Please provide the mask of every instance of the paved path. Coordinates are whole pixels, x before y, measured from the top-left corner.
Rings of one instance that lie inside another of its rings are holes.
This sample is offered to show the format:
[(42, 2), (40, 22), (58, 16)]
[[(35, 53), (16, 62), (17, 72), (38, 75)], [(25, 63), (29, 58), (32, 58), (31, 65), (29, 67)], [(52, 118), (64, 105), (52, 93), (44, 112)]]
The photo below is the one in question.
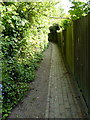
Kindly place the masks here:
[(82, 108), (80, 108), (79, 103), (77, 99), (76, 95), (73, 89), (72, 84), (70, 80), (70, 78), (67, 71), (66, 71), (61, 55), (57, 45), (53, 43), (51, 43), (52, 45), (51, 44), (52, 49), (51, 62), (50, 74), (49, 79), (48, 94), (47, 101), (47, 105), (45, 118), (84, 118), (84, 113), (82, 112)]
[(70, 78), (70, 76), (65, 68), (60, 52), (57, 45), (53, 43), (50, 43), (49, 48), (45, 51), (43, 60), (42, 61), (40, 64), (40, 66), (37, 71), (36, 74), (36, 79), (32, 82), (31, 87), (34, 88), (30, 91), (28, 93), (18, 105), (13, 109), (11, 115), (10, 113), (9, 118), (15, 118), (15, 119), (19, 118), (23, 118), (23, 120), (26, 118), (65, 118), (83, 118), (84, 116), (84, 112), (83, 114), (82, 109), (79, 104), (79, 99), (77, 102), (77, 97), (75, 93), (75, 90), (73, 90), (74, 86), (73, 88)]
[(51, 44), (48, 49), (45, 50), (43, 59), (39, 65), (38, 69), (36, 71), (36, 75), (35, 79), (31, 84), (30, 82), (30, 86), (31, 90), (27, 92), (27, 93), (18, 105), (14, 108), (9, 116), (9, 118), (16, 118), (16, 119), (14, 120), (20, 120), (18, 119), (17, 118), (22, 118), (21, 120), (26, 120), (26, 118), (29, 118), (31, 120), (30, 118), (44, 118), (45, 116), (45, 111), (47, 103), (48, 86), (49, 81), (49, 77), (51, 62)]

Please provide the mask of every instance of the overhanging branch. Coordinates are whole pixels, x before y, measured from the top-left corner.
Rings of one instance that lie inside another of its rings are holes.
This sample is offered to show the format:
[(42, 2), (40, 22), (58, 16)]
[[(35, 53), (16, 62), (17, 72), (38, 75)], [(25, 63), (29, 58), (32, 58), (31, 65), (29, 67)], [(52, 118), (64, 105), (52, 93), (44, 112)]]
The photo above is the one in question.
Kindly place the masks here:
[(45, 16), (50, 18), (59, 19), (71, 19), (69, 18), (63, 17), (59, 17), (51, 16), (47, 16), (46, 14), (42, 14)]

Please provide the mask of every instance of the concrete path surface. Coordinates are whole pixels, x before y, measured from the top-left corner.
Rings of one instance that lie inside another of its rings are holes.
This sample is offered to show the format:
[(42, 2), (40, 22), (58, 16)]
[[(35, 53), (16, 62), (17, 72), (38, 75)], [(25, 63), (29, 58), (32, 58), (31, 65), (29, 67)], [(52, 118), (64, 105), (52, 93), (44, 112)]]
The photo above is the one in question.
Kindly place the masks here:
[(47, 101), (47, 105), (45, 118), (84, 118), (85, 116), (83, 109), (82, 111), (83, 107), (80, 107), (79, 102), (77, 99), (77, 97), (73, 89), (72, 83), (71, 83), (69, 75), (65, 67), (59, 50), (57, 44), (51, 43), (52, 45), (51, 44), (52, 49), (51, 62), (50, 74), (49, 79), (48, 94)]
[(49, 47), (44, 53), (44, 57), (41, 63), (40, 62), (40, 66), (36, 72), (36, 78), (32, 83), (31, 85), (33, 89), (30, 91), (28, 93), (18, 105), (13, 109), (11, 115), (10, 113), (9, 118), (23, 118), (23, 120), (26, 118), (70, 118), (85, 118), (85, 114), (84, 113), (83, 108), (79, 103), (80, 101), (75, 93), (75, 91), (71, 81), (70, 74), (69, 75), (65, 67), (59, 50), (57, 44), (51, 43), (50, 42)]

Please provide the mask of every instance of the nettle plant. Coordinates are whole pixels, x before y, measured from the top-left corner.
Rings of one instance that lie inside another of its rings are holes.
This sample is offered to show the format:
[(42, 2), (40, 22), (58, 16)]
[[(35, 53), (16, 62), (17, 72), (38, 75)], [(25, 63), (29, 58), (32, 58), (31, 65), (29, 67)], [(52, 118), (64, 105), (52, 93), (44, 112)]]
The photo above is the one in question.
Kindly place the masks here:
[(69, 11), (70, 14), (72, 19), (75, 20), (81, 18), (82, 16), (86, 16), (90, 11), (90, 5), (89, 7), (88, 3), (80, 2), (72, 2), (73, 5)]

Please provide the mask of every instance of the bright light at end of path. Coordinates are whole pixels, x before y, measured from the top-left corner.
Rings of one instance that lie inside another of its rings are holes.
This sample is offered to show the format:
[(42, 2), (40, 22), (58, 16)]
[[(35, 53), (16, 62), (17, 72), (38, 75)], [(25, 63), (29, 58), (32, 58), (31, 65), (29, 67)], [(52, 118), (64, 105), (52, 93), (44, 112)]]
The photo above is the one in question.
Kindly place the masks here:
[(68, 11), (72, 5), (70, 1), (66, 0), (61, 0), (61, 4), (63, 9), (64, 9), (65, 13), (68, 14)]

